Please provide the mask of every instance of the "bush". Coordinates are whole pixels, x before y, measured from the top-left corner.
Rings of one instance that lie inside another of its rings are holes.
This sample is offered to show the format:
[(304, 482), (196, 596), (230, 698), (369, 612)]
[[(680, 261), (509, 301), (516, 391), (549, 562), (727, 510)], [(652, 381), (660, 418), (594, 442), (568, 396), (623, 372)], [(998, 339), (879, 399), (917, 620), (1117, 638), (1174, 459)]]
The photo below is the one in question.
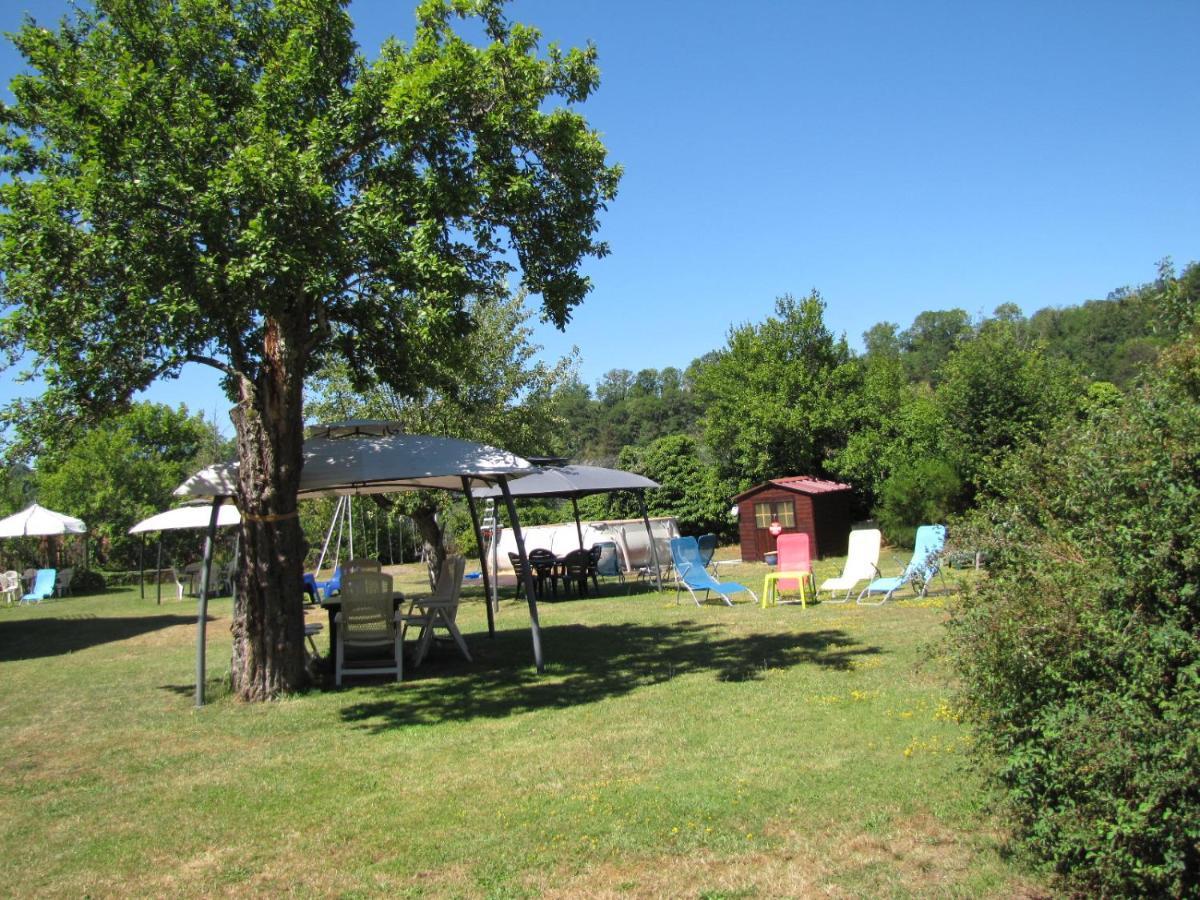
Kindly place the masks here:
[(105, 578), (98, 571), (86, 569), (76, 569), (72, 576), (70, 588), (72, 594), (77, 595), (97, 594), (105, 592), (107, 586)]
[(992, 556), (989, 578), (963, 600), (951, 618), (952, 648), (964, 686), (964, 708), (1016, 820), (1019, 840), (1034, 856), (1051, 864), (1073, 892), (1114, 896), (1196, 896), (1200, 889), (1200, 412), (1195, 385), (1161, 379), (1116, 407), (1100, 407), (1083, 423), (1066, 424), (1043, 445), (1012, 458), (997, 483), (998, 494), (967, 527)]
[(912, 462), (894, 472), (882, 484), (878, 503), (873, 512), (888, 540), (901, 546), (912, 547), (918, 525), (944, 522), (953, 511), (962, 490), (962, 484), (951, 464), (937, 458), (928, 458)]

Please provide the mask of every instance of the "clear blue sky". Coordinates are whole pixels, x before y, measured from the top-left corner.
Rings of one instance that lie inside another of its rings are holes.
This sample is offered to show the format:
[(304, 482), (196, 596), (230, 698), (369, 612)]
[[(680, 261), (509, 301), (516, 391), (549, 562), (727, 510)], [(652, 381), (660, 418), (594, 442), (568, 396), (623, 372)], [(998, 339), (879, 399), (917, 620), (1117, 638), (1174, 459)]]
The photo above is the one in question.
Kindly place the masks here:
[[(1103, 297), (1113, 288), (1152, 280), (1157, 259), (1171, 255), (1179, 266), (1200, 256), (1200, 79), (1195, 66), (1194, 37), (1200, 30), (1200, 2), (767, 2), (756, 4), (606, 0), (515, 0), (511, 17), (539, 26), (546, 40), (572, 46), (591, 39), (599, 48), (603, 84), (583, 110), (625, 172), (619, 195), (602, 222), (612, 256), (585, 266), (596, 286), (564, 334), (542, 327), (536, 336), (550, 358), (580, 347), (583, 379), (592, 385), (607, 369), (681, 366), (723, 344), (730, 325), (764, 319), (779, 294), (820, 290), (828, 304), (827, 323), (858, 346), (862, 332), (881, 319), (907, 325), (920, 310), (959, 307), (980, 315), (1009, 300), (1028, 311)], [(404, 0), (356, 0), (350, 7), (364, 52), (371, 56), (385, 36), (412, 34), (411, 4)], [(216, 379), (200, 373), (152, 390), (151, 398), (214, 411), (228, 430)], [(66, 6), (58, 0), (2, 0), (0, 31), (15, 28), (23, 9), (52, 22)], [(20, 63), (8, 46), (0, 51), (0, 74), (5, 85)], [(0, 402), (12, 395), (11, 372), (0, 376)]]

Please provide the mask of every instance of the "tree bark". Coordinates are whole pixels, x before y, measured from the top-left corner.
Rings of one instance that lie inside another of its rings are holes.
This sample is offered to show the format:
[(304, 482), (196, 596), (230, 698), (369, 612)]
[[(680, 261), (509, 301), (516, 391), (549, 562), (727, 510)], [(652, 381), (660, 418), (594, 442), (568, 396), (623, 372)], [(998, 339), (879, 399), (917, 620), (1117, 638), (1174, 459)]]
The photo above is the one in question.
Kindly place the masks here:
[(432, 506), (420, 506), (409, 515), (416, 525), (424, 543), (429, 557), (429, 570), (430, 584), (432, 588), (446, 556), (443, 529), (436, 519), (437, 508)]
[(277, 319), (266, 321), (263, 366), (254, 382), (244, 378), (239, 385), (239, 402), (231, 414), (236, 428), (239, 465), (238, 501), (242, 514), (240, 529), (243, 565), (237, 575), (238, 586), (233, 617), (232, 685), (235, 696), (244, 701), (263, 701), (305, 686), (307, 678), (304, 664), (302, 588), (304, 545), (297, 509), (297, 496), (303, 459), (303, 366), (299, 342), (286, 334)]

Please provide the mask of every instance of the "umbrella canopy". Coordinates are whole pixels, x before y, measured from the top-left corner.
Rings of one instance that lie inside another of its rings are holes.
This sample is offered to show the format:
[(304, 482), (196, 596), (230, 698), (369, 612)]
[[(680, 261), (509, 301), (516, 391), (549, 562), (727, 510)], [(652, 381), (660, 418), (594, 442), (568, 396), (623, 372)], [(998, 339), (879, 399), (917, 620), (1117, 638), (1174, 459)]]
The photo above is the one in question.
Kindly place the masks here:
[[(209, 524), (211, 516), (211, 506), (207, 504), (192, 504), (161, 512), (138, 523), (128, 530), (130, 534), (181, 529), (195, 529), (206, 528)], [(241, 516), (235, 506), (225, 503), (219, 510), (217, 526), (221, 527), (239, 524)]]
[[(347, 437), (314, 437), (305, 442), (303, 451), (304, 461), (300, 482), (299, 497), (345, 494), (363, 494), (425, 489), (463, 490), (463, 477), (475, 486), (491, 486), (499, 477), (525, 474), (535, 470), (530, 462), (507, 451), (486, 445), (451, 438), (393, 433), (367, 434), (353, 432)], [(190, 478), (174, 491), (177, 496), (198, 497), (232, 496), (235, 492), (238, 462), (212, 465)]]
[[(621, 470), (585, 465), (568, 465), (563, 467), (550, 468), (509, 481), (509, 489), (514, 497), (525, 496), (577, 498), (593, 494), (625, 490), (635, 491), (660, 488), (659, 484), (644, 476)], [(472, 490), (472, 495), (481, 498), (499, 497), (501, 492), (498, 488), (487, 487)]]
[(0, 537), (16, 537), (73, 534), (82, 534), (87, 532), (86, 525), (82, 520), (53, 511), (34, 503), (25, 509), (0, 520)]

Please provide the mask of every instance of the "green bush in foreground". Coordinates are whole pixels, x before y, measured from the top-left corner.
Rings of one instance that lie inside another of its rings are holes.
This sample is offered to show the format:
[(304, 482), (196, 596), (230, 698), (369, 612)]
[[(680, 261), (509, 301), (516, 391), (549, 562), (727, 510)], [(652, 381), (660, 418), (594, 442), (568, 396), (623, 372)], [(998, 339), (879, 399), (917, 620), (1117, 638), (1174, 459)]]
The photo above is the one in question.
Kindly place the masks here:
[(1071, 890), (1123, 896), (1200, 895), (1200, 472), (1200, 355), (1193, 344), (1180, 344), (1170, 368), (1121, 406), (1094, 408), (1085, 422), (1065, 425), (1043, 445), (1020, 454), (1006, 468), (997, 499), (983, 508), (969, 537), (992, 554), (991, 576), (961, 603), (952, 620), (953, 649), (964, 684), (966, 710), (1018, 822), (1018, 834), (1026, 849), (1054, 866)]

